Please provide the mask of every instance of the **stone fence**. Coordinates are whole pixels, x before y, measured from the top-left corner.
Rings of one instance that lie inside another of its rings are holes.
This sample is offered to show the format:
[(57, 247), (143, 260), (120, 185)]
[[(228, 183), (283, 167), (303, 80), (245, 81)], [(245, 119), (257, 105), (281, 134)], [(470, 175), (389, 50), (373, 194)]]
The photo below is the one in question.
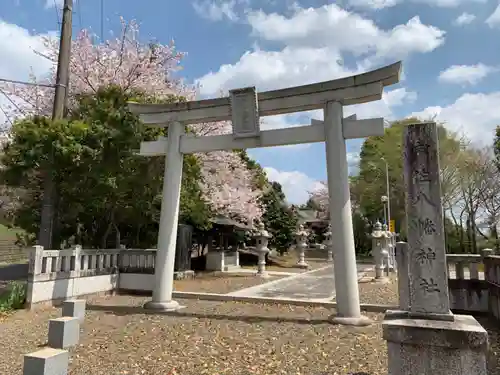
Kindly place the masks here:
[[(103, 250), (83, 249), (79, 246), (66, 250), (45, 250), (40, 246), (35, 246), (30, 254), (27, 301), (28, 307), (43, 302), (55, 302), (86, 295), (105, 292), (151, 292), (153, 288), (156, 249), (109, 249)], [(447, 254), (449, 281), (451, 309), (475, 313), (489, 313), (500, 319), (500, 256), (485, 255), (465, 254)]]
[(473, 254), (447, 254), (448, 273), (449, 277), (448, 283), (452, 310), (473, 313), (486, 313), (500, 319), (500, 256), (490, 255), (489, 252), (483, 252), (483, 255)]

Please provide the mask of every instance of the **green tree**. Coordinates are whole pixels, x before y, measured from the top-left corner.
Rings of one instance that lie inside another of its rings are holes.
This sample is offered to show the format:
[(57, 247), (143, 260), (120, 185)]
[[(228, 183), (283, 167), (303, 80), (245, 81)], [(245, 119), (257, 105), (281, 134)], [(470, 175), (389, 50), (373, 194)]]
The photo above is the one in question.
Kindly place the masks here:
[(267, 229), (273, 237), (270, 240), (270, 245), (276, 248), (280, 254), (286, 252), (294, 240), (294, 234), (297, 223), (297, 219), (290, 208), (285, 204), (285, 194), (283, 193), (281, 185), (277, 182), (272, 182), (267, 192), (265, 192), (261, 198), (261, 203), (264, 211), (262, 219)]
[[(410, 123), (419, 122), (415, 117), (392, 122), (386, 129), (383, 136), (370, 137), (365, 140), (361, 149), (359, 170), (358, 174), (351, 179), (351, 190), (352, 200), (355, 204), (359, 213), (372, 223), (384, 217), (384, 207), (380, 197), (386, 194), (386, 178), (385, 161), (388, 165), (389, 174), (391, 217), (396, 223), (396, 231), (401, 234), (401, 240), (406, 237), (405, 191), (403, 173), (403, 128)], [(440, 163), (442, 180), (443, 200), (450, 199), (452, 195), (456, 194), (457, 182), (455, 171), (458, 165), (457, 156), (462, 148), (462, 142), (454, 134), (447, 131), (443, 126), (439, 124), (438, 131), (440, 146)]]
[[(132, 247), (149, 247), (156, 243), (163, 179), (164, 157), (145, 158), (135, 154), (142, 140), (152, 140), (164, 134), (164, 130), (141, 125), (137, 117), (128, 111), (126, 102), (131, 99), (150, 101), (137, 93), (128, 96), (118, 86), (99, 90), (96, 94), (78, 97), (76, 107), (68, 121), (53, 122), (43, 117), (28, 118), (14, 124), (12, 131), (13, 141), (5, 147), (1, 162), (4, 166), (2, 177), (6, 186), (23, 187), (26, 191), (13, 213), (13, 224), (26, 230), (29, 235), (28, 241), (33, 241), (38, 230), (40, 211), (40, 176), (42, 168), (47, 166), (50, 146), (54, 145), (54, 156), (51, 167), (56, 173), (55, 180), (59, 194), (56, 207), (57, 223), (54, 233), (54, 246), (74, 241), (88, 247), (104, 248), (122, 243)], [(210, 208), (205, 202), (199, 189), (200, 169), (195, 156), (186, 156), (184, 160), (184, 169), (181, 194), (180, 221), (201, 228), (209, 227)]]

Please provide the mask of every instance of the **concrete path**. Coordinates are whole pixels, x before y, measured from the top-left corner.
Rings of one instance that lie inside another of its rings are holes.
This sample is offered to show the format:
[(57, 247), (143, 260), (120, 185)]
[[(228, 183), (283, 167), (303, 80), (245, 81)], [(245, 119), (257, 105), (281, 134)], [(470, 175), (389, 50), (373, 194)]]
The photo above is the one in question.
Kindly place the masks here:
[[(298, 274), (288, 277), (230, 293), (228, 294), (234, 296), (265, 297), (279, 299), (293, 299), (315, 301), (327, 301), (335, 298), (335, 290), (334, 269), (333, 265), (329, 265), (322, 268), (315, 270)], [(362, 278), (367, 271), (373, 269), (373, 266), (362, 264), (358, 264), (358, 279)]]

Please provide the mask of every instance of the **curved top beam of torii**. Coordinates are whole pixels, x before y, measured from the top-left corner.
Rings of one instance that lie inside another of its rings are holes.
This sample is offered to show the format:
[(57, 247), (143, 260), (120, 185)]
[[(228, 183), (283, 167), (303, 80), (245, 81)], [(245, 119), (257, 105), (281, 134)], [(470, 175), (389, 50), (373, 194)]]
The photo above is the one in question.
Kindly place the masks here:
[[(337, 101), (345, 105), (359, 104), (382, 99), (383, 87), (395, 84), (399, 82), (401, 67), (401, 61), (369, 72), (339, 79), (300, 86), (258, 93), (258, 116), (266, 116), (321, 109), (327, 101)], [(155, 125), (166, 126), (169, 122), (178, 121), (189, 124), (218, 121), (231, 120), (231, 111), (230, 96), (221, 98), (169, 104), (147, 104), (129, 103), (129, 107), (132, 112), (140, 115), (141, 120), (148, 125)]]

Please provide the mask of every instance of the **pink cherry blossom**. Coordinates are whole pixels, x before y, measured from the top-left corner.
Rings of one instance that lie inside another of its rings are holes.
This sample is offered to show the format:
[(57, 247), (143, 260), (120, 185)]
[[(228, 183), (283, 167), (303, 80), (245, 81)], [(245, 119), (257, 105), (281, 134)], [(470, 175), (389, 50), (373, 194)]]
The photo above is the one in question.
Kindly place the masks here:
[(327, 217), (329, 210), (329, 194), (327, 182), (321, 180), (320, 185), (322, 185), (318, 187), (313, 191), (309, 192), (309, 198), (313, 200), (319, 207), (322, 215), (321, 216)]
[[(82, 30), (72, 42), (72, 52), (70, 65), (69, 106), (73, 106), (76, 95), (96, 92), (100, 87), (113, 84), (121, 87), (126, 91), (136, 90), (150, 94), (160, 99), (172, 95), (184, 96), (189, 100), (194, 100), (196, 96), (195, 88), (174, 77), (174, 73), (180, 70), (180, 63), (185, 54), (176, 50), (173, 41), (169, 45), (142, 43), (139, 38), (139, 26), (135, 21), (127, 22), (122, 18), (119, 37), (98, 43), (88, 30)], [(252, 172), (248, 169), (238, 154), (230, 151), (219, 151), (196, 155), (202, 164), (202, 190), (208, 200), (218, 212), (227, 215), (236, 215), (249, 220), (258, 219), (262, 213), (258, 201), (261, 191), (254, 189)], [(0, 83), (0, 87), (13, 101), (7, 109), (8, 120), (12, 122), (16, 118), (31, 114), (50, 115), (52, 111), (53, 88), (47, 87)], [(44, 40), (44, 50), (35, 52), (53, 62), (53, 67), (46, 77), (30, 77), (30, 82), (54, 85), (59, 45), (59, 39), (47, 37)], [(193, 125), (193, 131), (198, 136), (205, 136), (225, 134), (231, 132), (231, 124), (227, 122), (218, 122)]]

